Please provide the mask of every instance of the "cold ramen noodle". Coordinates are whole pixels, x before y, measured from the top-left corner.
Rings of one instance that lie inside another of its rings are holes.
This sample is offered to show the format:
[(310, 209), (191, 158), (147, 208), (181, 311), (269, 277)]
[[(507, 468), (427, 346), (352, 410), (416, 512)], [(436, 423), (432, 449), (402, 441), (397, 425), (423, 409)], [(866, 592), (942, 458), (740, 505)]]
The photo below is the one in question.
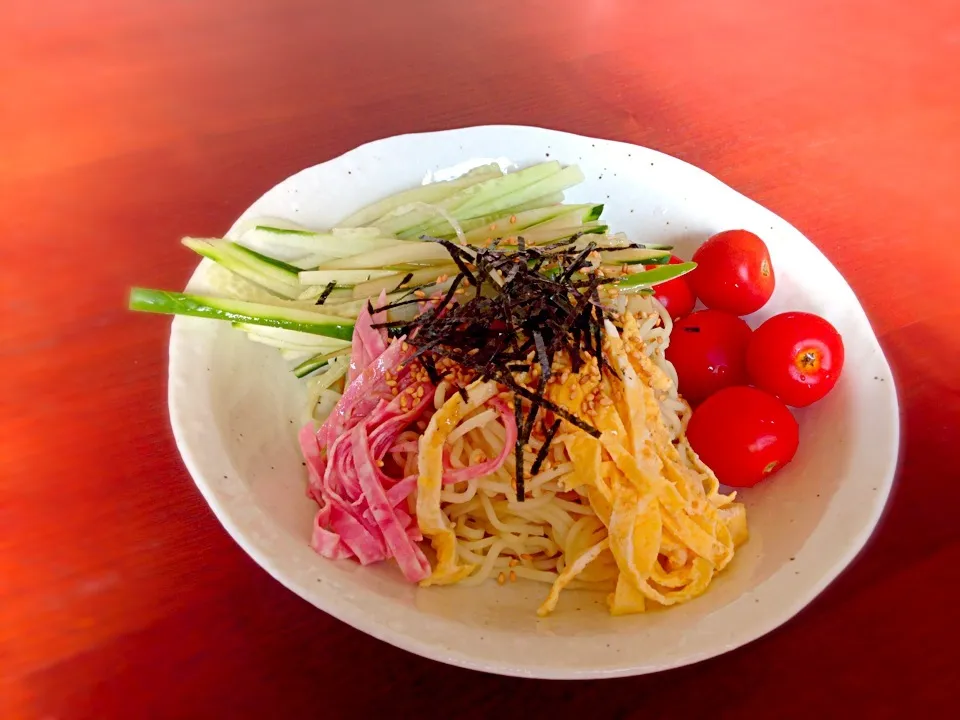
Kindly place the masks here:
[(690, 270), (692, 264), (666, 265), (670, 248), (635, 244), (598, 222), (601, 206), (562, 204), (562, 191), (582, 178), (577, 168), (547, 163), (505, 175), (488, 166), (452, 181), (423, 186), (362, 209), (331, 232), (319, 233), (274, 222), (244, 229), (238, 243), (188, 240), (188, 244), (216, 262), (224, 299), (134, 290), (134, 308), (230, 319), (255, 340), (279, 347), (309, 383), (311, 416), (298, 435), (309, 473), (308, 493), (318, 504), (311, 544), (322, 557), (368, 564), (393, 560), (407, 580), (423, 586), (530, 580), (546, 585), (539, 615), (551, 613), (566, 587), (605, 591), (613, 615), (641, 612), (651, 603), (668, 606), (698, 597), (731, 561), (737, 546), (748, 538), (745, 512), (692, 450), (683, 434), (690, 409), (679, 393), (673, 368), (664, 358), (673, 322), (648, 288)]

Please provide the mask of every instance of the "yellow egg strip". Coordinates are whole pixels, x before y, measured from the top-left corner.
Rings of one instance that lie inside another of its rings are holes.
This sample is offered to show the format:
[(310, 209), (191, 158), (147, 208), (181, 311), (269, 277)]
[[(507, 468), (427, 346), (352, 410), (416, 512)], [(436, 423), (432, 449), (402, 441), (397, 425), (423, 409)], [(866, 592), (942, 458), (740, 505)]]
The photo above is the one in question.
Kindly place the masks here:
[(731, 548), (726, 547), (691, 519), (686, 510), (684, 502), (674, 485), (659, 478), (653, 478), (643, 471), (627, 450), (617, 443), (615, 438), (604, 433), (600, 439), (621, 471), (640, 488), (642, 493), (650, 493), (659, 500), (666, 511), (663, 525), (698, 555), (717, 565), (730, 552)]
[[(656, 499), (651, 503), (649, 497), (641, 508), (641, 501), (636, 489), (629, 485), (624, 485), (616, 491), (609, 528), (610, 536), (610, 547), (621, 573), (637, 590), (648, 598), (664, 605), (674, 604), (678, 600), (663, 595), (647, 583), (646, 579), (652, 566), (649, 556), (652, 552), (654, 564), (657, 558), (656, 553), (659, 549), (659, 537), (654, 548), (652, 542), (646, 544), (642, 541), (638, 544), (634, 535), (641, 513), (648, 513), (652, 508), (656, 513)], [(625, 608), (619, 608), (618, 614), (624, 614)]]
[(642, 592), (636, 588), (625, 573), (621, 573), (617, 581), (615, 592), (608, 597), (608, 603), (611, 615), (618, 616), (643, 612), (646, 608), (646, 598)]
[(609, 548), (609, 541), (605, 538), (581, 554), (576, 560), (565, 567), (551, 587), (548, 597), (537, 610), (537, 614), (542, 617), (547, 615), (554, 610), (559, 599), (560, 592), (593, 561)]
[[(644, 451), (649, 452), (645, 445), (650, 436), (650, 428), (645, 420), (645, 410), (646, 402), (644, 396), (645, 389), (628, 357), (616, 328), (610, 320), (604, 320), (608, 354), (620, 374), (624, 392), (625, 424), (628, 432), (631, 448), (635, 457), (643, 457)], [(652, 456), (644, 458), (652, 461)]]
[(430, 576), (420, 582), (422, 586), (449, 584), (456, 583), (469, 575), (476, 566), (468, 564), (459, 565), (457, 555), (457, 537), (447, 517), (440, 509), (443, 467), (443, 448), (446, 440), (461, 418), (493, 397), (498, 391), (494, 383), (477, 381), (467, 388), (468, 401), (464, 402), (459, 393), (452, 394), (432, 417), (419, 442), (418, 473), (416, 511), (419, 528), (424, 536), (429, 538), (437, 556), (437, 564)]

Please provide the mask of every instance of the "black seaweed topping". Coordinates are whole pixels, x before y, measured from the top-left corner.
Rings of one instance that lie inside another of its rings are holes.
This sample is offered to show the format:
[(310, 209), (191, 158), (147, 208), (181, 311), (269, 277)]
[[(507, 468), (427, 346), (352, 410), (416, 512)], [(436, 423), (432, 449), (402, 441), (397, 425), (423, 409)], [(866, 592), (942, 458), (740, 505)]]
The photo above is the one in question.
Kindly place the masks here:
[(412, 272), (408, 272), (394, 290), (391, 291), (391, 294), (399, 291), (413, 278), (414, 274)]
[[(402, 335), (417, 350), (411, 359), (418, 358), (433, 382), (438, 382), (437, 359), (449, 358), (476, 377), (501, 383), (513, 391), (518, 434), (516, 452), (518, 501), (524, 498), (523, 448), (528, 442), (541, 409), (557, 416), (530, 471), (538, 472), (562, 418), (595, 437), (601, 433), (589, 423), (544, 397), (556, 355), (563, 352), (569, 357), (574, 373), (583, 365), (582, 351), (597, 358), (601, 373), (605, 367), (602, 355), (603, 326), (606, 314), (600, 303), (599, 286), (612, 281), (594, 272), (590, 259), (597, 246), (593, 242), (577, 246), (577, 236), (545, 246), (529, 246), (518, 238), (515, 247), (500, 246), (496, 240), (488, 247), (463, 246), (447, 239), (422, 238), (444, 245), (460, 272), (442, 298), (429, 301), (425, 310), (412, 320), (379, 323), (374, 326), (388, 328), (392, 335)], [(418, 301), (402, 300), (377, 308), (377, 312)], [(535, 388), (530, 387), (534, 367), (540, 369)], [(473, 285), (471, 293), (464, 294), (465, 284)]]
[(315, 303), (317, 305), (323, 305), (326, 300), (335, 288), (336, 286), (336, 281), (328, 283)]
[(542, 465), (545, 460), (552, 442), (561, 424), (561, 420), (557, 419), (550, 428), (545, 431), (545, 438), (539, 451), (531, 468), (531, 476), (535, 476), (539, 472)]

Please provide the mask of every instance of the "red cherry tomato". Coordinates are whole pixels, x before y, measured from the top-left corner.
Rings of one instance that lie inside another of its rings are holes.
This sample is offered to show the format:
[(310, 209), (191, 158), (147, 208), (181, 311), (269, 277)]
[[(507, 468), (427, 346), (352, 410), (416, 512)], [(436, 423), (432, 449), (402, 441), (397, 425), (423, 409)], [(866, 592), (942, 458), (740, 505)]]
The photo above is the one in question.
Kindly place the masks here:
[(680, 394), (692, 404), (697, 404), (724, 387), (746, 384), (747, 378), (745, 356), (751, 333), (749, 326), (741, 319), (731, 314), (715, 310), (700, 310), (675, 323), (665, 355), (677, 371)]
[(844, 362), (844, 347), (840, 334), (828, 321), (817, 315), (801, 312), (788, 312), (770, 318), (755, 331), (748, 346), (747, 355), (748, 374), (756, 386), (778, 397), (786, 404), (797, 407), (804, 407), (824, 397), (837, 384)]
[(696, 295), (709, 308), (726, 311), (739, 316), (750, 314), (760, 309), (771, 298), (775, 285), (775, 277), (768, 250), (763, 241), (756, 234), (743, 230), (729, 230), (714, 235), (698, 248), (692, 259), (698, 264), (697, 268), (687, 276)]
[(703, 462), (711, 468), (723, 484), (735, 487), (750, 487), (774, 473), (792, 460), (798, 448), (799, 438), (798, 424), (788, 409), (780, 400), (761, 390), (748, 387), (731, 387), (722, 390), (709, 398), (692, 413), (686, 432), (691, 446)]
[[(693, 310), (696, 303), (696, 297), (685, 275), (653, 287), (654, 295), (664, 306), (671, 318), (675, 321), (690, 314)], [(668, 264), (679, 264), (685, 262), (672, 254)], [(649, 270), (658, 267), (655, 265), (646, 265), (645, 268)]]

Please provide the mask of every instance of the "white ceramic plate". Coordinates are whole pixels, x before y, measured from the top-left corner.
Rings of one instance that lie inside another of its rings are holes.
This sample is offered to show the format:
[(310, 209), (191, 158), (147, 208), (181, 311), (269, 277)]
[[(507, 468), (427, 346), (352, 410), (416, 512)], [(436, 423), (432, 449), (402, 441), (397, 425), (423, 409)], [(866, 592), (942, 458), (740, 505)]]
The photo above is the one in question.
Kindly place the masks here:
[[(744, 227), (761, 235), (769, 245), (778, 280), (773, 300), (750, 323), (785, 310), (808, 310), (829, 318), (845, 339), (847, 372), (826, 400), (798, 413), (802, 440), (796, 460), (772, 481), (743, 493), (752, 537), (704, 596), (681, 606), (630, 617), (610, 618), (600, 595), (567, 591), (553, 616), (539, 620), (534, 612), (548, 588), (530, 581), (476, 589), (412, 587), (392, 564), (364, 568), (350, 561), (331, 562), (316, 555), (308, 545), (315, 506), (304, 494), (306, 476), (296, 442), (304, 390), (274, 350), (251, 342), (225, 324), (194, 318), (174, 319), (170, 348), (169, 404), (176, 441), (192, 477), (229, 534), (272, 576), (318, 608), (377, 638), (435, 660), (500, 674), (550, 678), (590, 678), (642, 674), (696, 662), (748, 643), (787, 621), (827, 586), (860, 551), (880, 517), (894, 477), (899, 439), (898, 405), (891, 372), (861, 306), (846, 282), (814, 245), (788, 223), (701, 170), (664, 154), (632, 145), (528, 127), (490, 126), (382, 139), (294, 175), (267, 192), (240, 217), (279, 216), (320, 228), (328, 227), (366, 203), (427, 180), (443, 179), (494, 159), (507, 169), (549, 159), (582, 166), (587, 181), (566, 194), (569, 202), (605, 201), (605, 221), (639, 240), (675, 243), (684, 257), (716, 230)], [(205, 290), (203, 263), (188, 285), (191, 291)]]

